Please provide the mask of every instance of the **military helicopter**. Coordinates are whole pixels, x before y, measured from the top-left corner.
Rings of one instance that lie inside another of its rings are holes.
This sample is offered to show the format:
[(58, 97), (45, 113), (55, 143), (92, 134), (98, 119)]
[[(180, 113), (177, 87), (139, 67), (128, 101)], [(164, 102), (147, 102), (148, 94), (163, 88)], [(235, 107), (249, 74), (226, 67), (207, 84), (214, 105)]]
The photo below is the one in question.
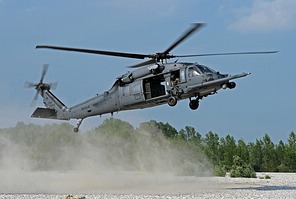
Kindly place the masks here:
[(165, 51), (153, 54), (142, 54), (108, 51), (44, 45), (37, 45), (36, 48), (45, 48), (57, 50), (71, 51), (137, 59), (143, 59), (148, 58), (149, 60), (129, 67), (132, 68), (138, 68), (133, 71), (129, 72), (118, 77), (112, 87), (108, 90), (74, 106), (68, 107), (57, 98), (50, 90), (56, 88), (56, 83), (44, 83), (44, 78), (47, 72), (48, 65), (44, 65), (39, 83), (25, 82), (25, 88), (35, 88), (37, 91), (33, 101), (37, 100), (38, 95), (42, 96), (45, 108), (38, 107), (34, 112), (31, 117), (38, 118), (45, 118), (63, 120), (78, 119), (74, 132), (78, 132), (82, 121), (87, 117), (112, 113), (127, 110), (147, 108), (164, 104), (174, 107), (178, 101), (185, 99), (189, 99), (189, 107), (193, 110), (198, 109), (200, 100), (210, 95), (216, 94), (218, 90), (227, 88), (232, 89), (236, 87), (236, 83), (231, 80), (244, 77), (251, 73), (243, 73), (234, 75), (222, 74), (214, 70), (207, 66), (196, 63), (179, 62), (177, 61), (171, 63), (167, 63), (167, 59), (176, 58), (224, 55), (253, 54), (260, 54), (275, 53), (278, 51), (252, 52), (238, 52), (226, 53), (204, 54), (180, 55), (173, 55), (169, 53), (172, 50), (191, 35), (206, 24), (201, 23), (194, 23), (186, 32), (170, 46)]

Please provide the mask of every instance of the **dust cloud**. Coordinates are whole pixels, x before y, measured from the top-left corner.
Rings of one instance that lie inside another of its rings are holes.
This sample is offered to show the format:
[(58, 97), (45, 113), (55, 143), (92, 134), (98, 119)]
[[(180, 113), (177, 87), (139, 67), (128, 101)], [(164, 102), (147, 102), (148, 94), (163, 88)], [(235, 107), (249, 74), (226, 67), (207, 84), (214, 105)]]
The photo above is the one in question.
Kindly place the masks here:
[[(204, 155), (193, 150), (182, 146), (178, 146), (162, 136), (157, 136), (143, 131), (137, 132), (136, 136), (131, 135), (127, 136), (117, 135), (113, 133), (108, 133), (98, 136), (96, 132), (74, 134), (70, 128), (67, 132), (47, 132), (43, 133), (35, 132), (18, 132), (16, 137), (10, 134), (1, 135), (0, 140), (0, 193), (173, 193), (192, 192), (209, 187), (212, 182), (210, 178), (204, 177), (211, 174), (210, 168), (211, 166)], [(46, 126), (41, 128), (52, 128)]]

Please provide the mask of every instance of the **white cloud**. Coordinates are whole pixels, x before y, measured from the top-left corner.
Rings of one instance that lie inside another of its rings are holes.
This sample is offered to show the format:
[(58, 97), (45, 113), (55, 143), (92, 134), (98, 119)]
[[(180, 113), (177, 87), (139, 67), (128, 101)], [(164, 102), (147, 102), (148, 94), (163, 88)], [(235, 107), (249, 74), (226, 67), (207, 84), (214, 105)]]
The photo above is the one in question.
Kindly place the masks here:
[(255, 0), (253, 4), (252, 8), (241, 8), (235, 11), (237, 14), (241, 15), (240, 18), (229, 26), (230, 29), (239, 31), (244, 32), (265, 31), (284, 30), (289, 29), (295, 25), (296, 9), (296, 0)]

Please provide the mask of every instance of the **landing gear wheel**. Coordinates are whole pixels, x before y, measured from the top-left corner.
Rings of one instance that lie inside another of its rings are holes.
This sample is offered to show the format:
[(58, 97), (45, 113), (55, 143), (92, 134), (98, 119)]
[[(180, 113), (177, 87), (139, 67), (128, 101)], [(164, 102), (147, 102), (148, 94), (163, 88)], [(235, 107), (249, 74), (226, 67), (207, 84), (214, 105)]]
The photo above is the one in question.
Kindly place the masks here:
[(73, 129), (74, 133), (78, 133), (79, 129), (79, 128), (76, 127)]
[(199, 105), (199, 101), (197, 100), (191, 100), (189, 103), (189, 107), (193, 110), (194, 110), (198, 109)]
[(227, 87), (230, 89), (232, 89), (236, 87), (236, 83), (234, 82), (229, 82), (228, 84), (227, 82)]
[(172, 96), (168, 98), (167, 102), (169, 105), (170, 106), (175, 106), (177, 103), (177, 99), (174, 97)]

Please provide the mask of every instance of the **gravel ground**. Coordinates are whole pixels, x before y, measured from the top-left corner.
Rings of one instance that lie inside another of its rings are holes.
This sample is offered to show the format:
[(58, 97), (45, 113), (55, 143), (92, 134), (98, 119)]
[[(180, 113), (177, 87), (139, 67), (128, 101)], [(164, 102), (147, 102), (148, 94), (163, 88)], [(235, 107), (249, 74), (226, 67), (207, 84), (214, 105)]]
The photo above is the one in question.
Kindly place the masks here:
[[(296, 174), (278, 173), (257, 173), (258, 178), (250, 179), (222, 177), (178, 177), (168, 174), (127, 173), (90, 174), (69, 172), (26, 173), (18, 174), (11, 178), (12, 173), (0, 172), (0, 199), (21, 198), (28, 198), (32, 199), (39, 198), (49, 198), (66, 199), (67, 195), (71, 194), (77, 198), (85, 197), (87, 199), (106, 199), (110, 198), (121, 199), (133, 198), (137, 199), (156, 198), (154, 199), (197, 198), (278, 198), (296, 198)], [(258, 177), (265, 177), (267, 174), (272, 179), (261, 179)]]

